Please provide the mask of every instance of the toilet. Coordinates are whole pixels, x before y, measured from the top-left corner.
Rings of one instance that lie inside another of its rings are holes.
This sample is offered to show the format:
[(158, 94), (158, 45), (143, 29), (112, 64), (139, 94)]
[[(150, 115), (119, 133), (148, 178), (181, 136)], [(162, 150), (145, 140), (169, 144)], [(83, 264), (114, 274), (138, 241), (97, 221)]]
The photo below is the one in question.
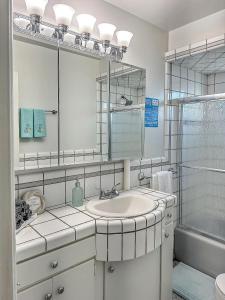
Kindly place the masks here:
[(223, 274), (218, 275), (215, 282), (216, 292), (216, 300), (225, 300), (225, 273)]

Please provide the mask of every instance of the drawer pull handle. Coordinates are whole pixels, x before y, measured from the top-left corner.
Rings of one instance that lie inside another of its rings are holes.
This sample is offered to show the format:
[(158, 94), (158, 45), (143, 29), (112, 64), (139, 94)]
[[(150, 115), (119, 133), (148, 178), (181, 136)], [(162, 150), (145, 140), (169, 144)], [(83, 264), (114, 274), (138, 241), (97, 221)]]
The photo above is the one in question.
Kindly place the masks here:
[(165, 237), (166, 239), (169, 238), (169, 233), (165, 233)]
[(58, 261), (53, 261), (53, 263), (52, 261), (50, 265), (52, 269), (56, 269), (58, 266)]
[(168, 218), (172, 218), (172, 213), (168, 213), (167, 216)]
[(114, 273), (115, 269), (115, 267), (111, 265), (108, 267), (108, 272), (110, 273)]
[(48, 294), (46, 294), (45, 299), (46, 300), (51, 300), (52, 298), (52, 294), (50, 293)]
[(59, 287), (57, 290), (58, 294), (63, 294), (65, 289), (63, 288), (65, 287)]

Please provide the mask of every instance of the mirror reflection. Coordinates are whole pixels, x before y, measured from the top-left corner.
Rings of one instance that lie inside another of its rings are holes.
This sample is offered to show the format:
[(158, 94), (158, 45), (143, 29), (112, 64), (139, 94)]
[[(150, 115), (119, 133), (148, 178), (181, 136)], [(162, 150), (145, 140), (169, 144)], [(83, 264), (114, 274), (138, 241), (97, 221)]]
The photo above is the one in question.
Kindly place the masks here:
[(144, 127), (144, 110), (146, 82), (146, 70), (129, 65), (114, 62), (111, 66), (110, 79), (110, 105), (111, 139), (110, 138), (111, 159), (131, 159), (143, 157)]
[(103, 124), (103, 109), (102, 105), (107, 102), (107, 71), (108, 65), (107, 61), (95, 58), (77, 54), (66, 49), (60, 49), (59, 56), (59, 70), (60, 124), (60, 148), (64, 157), (64, 164), (65, 160), (69, 163), (80, 161), (83, 159), (86, 161), (100, 160), (102, 154), (107, 154), (102, 152), (102, 146), (106, 133)]
[(53, 46), (18, 40), (14, 40), (13, 64), (14, 88), (13, 86), (14, 97), (15, 127), (15, 157), (16, 167), (23, 167), (24, 163), (29, 167), (34, 167), (49, 165), (51, 159), (51, 164), (57, 164), (58, 138), (57, 123), (58, 125), (58, 95), (57, 48)]

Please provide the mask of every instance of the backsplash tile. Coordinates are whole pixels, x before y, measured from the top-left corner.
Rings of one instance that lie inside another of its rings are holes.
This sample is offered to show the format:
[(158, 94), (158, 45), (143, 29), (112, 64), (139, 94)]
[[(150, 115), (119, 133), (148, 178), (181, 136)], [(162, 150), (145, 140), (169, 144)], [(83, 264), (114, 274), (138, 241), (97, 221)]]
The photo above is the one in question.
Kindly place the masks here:
[[(37, 189), (44, 193), (46, 200), (46, 208), (52, 208), (72, 202), (72, 189), (74, 186), (76, 178), (78, 178), (81, 184), (81, 186), (84, 190), (85, 198), (89, 198), (100, 195), (100, 189), (104, 190), (111, 189), (114, 184), (120, 183), (118, 190), (123, 190), (123, 161), (114, 163), (110, 162), (100, 165), (98, 162), (96, 165), (79, 167), (70, 168), (58, 171), (50, 170), (46, 172), (40, 172), (23, 175), (16, 175), (15, 182), (16, 198), (20, 197), (27, 191), (33, 189)], [(171, 165), (163, 162), (159, 159), (151, 160), (136, 160), (131, 162), (131, 187), (136, 187), (140, 185), (150, 187), (151, 180), (147, 179), (142, 182), (139, 182), (138, 177), (140, 170), (144, 172), (145, 176), (150, 176), (155, 173), (162, 170), (167, 170), (172, 166), (176, 171), (176, 164)], [(174, 175), (174, 193), (178, 191), (176, 186), (178, 182), (176, 175)]]

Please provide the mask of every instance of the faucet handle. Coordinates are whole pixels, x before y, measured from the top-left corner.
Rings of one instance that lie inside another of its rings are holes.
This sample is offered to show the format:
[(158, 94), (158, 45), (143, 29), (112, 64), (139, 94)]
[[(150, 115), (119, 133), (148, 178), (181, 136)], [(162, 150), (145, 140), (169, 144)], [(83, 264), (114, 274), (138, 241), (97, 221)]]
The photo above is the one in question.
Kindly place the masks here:
[(101, 199), (105, 197), (105, 191), (101, 190), (100, 193), (99, 199)]
[(115, 184), (112, 188), (112, 190), (115, 190), (117, 186), (118, 186), (122, 183), (119, 183)]

